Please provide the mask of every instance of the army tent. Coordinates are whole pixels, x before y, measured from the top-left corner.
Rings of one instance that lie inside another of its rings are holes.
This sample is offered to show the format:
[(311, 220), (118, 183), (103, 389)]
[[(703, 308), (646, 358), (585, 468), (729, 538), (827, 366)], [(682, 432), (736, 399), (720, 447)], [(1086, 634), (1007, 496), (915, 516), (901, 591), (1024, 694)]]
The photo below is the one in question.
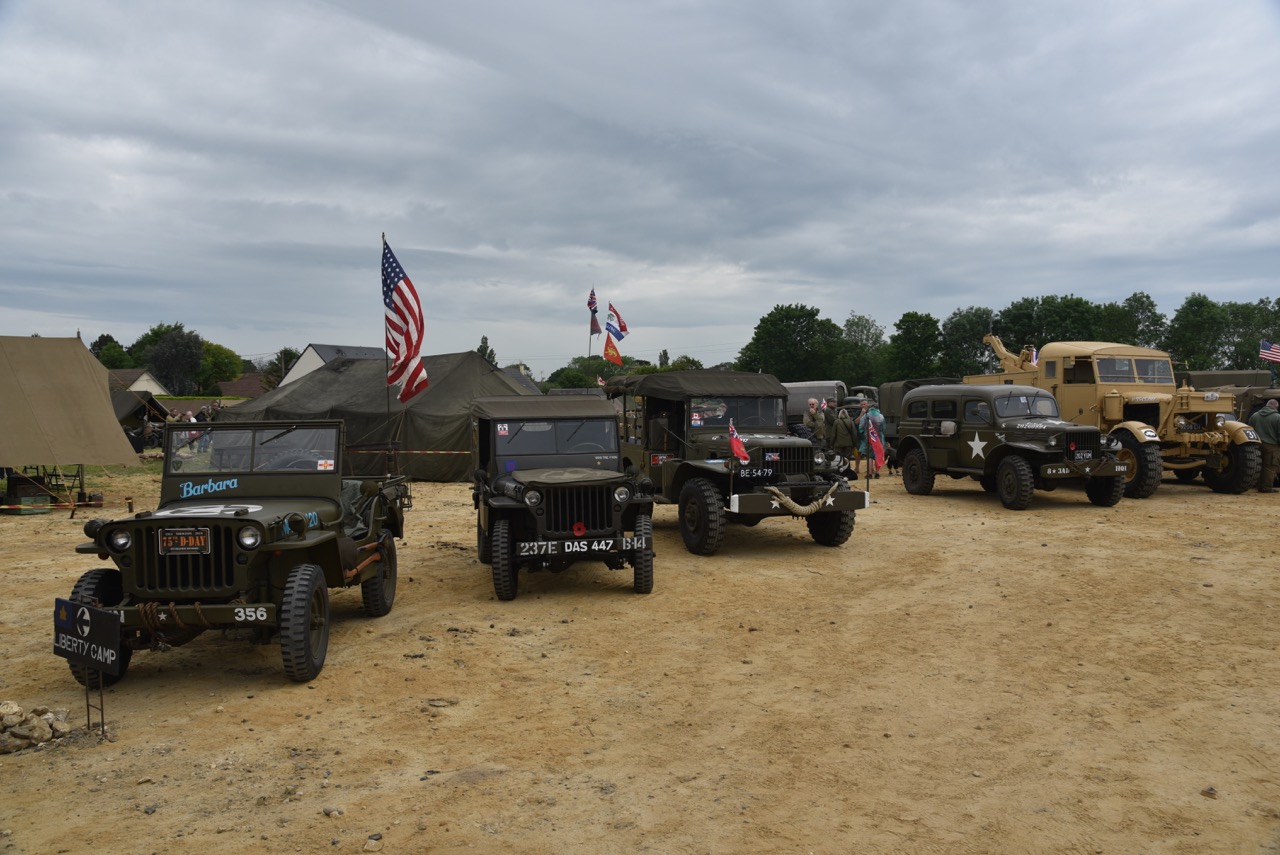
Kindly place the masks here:
[(422, 357), (429, 376), (429, 387), (403, 405), (386, 383), (386, 363), (381, 360), (337, 358), (297, 380), (220, 413), (217, 419), (229, 421), (339, 418), (345, 422), (348, 474), (379, 475), (387, 470), (384, 451), (389, 445), (398, 449), (399, 473), (424, 481), (467, 481), (470, 470), (470, 404), (475, 397), (532, 393), (474, 351)]
[(16, 468), (32, 465), (47, 466), (74, 466), (78, 464), (138, 464), (138, 460), (113, 412), (106, 370), (78, 338), (0, 337), (0, 428), (0, 466)]

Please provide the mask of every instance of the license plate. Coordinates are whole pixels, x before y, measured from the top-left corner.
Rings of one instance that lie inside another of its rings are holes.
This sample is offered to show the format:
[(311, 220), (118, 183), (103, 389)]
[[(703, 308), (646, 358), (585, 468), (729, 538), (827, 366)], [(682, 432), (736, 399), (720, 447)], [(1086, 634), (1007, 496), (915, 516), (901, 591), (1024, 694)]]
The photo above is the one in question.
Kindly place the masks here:
[(1093, 454), (1091, 450), (1074, 451), (1072, 460), (1089, 460), (1093, 459)]
[(538, 541), (522, 542), (518, 544), (517, 553), (519, 557), (550, 556), (584, 554), (644, 549), (649, 546), (647, 536), (625, 536), (617, 538), (586, 539), (570, 541)]
[(774, 477), (774, 469), (770, 468), (739, 468), (738, 475), (745, 478), (769, 479)]
[(177, 528), (161, 530), (159, 534), (159, 551), (161, 555), (206, 554), (210, 553), (210, 530), (206, 528)]

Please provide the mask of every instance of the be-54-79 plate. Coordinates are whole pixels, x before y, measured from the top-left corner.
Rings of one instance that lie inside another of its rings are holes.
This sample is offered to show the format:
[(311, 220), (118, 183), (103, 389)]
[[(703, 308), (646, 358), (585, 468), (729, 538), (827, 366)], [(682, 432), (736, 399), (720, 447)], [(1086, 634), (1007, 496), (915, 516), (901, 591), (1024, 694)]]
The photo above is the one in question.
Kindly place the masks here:
[(210, 554), (210, 528), (173, 528), (159, 530), (159, 553), (163, 555)]
[(643, 536), (626, 536), (617, 538), (602, 538), (567, 541), (536, 541), (522, 542), (518, 544), (517, 553), (519, 557), (536, 556), (550, 556), (597, 553), (602, 552), (629, 551), (635, 549), (644, 549), (648, 547), (648, 538)]

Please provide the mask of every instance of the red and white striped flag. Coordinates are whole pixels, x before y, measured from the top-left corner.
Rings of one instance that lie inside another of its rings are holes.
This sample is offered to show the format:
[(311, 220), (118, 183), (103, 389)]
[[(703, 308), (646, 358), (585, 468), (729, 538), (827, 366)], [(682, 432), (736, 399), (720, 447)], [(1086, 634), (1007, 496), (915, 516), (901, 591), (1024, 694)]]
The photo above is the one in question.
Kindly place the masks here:
[(382, 263), (382, 288), (385, 311), (386, 346), (391, 362), (387, 379), (388, 385), (400, 385), (399, 399), (403, 404), (428, 387), (428, 375), (420, 357), (424, 334), (424, 318), (418, 294), (383, 236), (384, 248)]

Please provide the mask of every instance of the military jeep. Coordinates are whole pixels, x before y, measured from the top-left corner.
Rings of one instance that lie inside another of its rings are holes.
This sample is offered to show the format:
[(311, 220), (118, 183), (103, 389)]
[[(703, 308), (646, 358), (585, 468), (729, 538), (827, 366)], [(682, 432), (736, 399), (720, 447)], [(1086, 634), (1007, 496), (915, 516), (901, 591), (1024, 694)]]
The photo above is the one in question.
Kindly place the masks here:
[(1127, 464), (1118, 460), (1120, 441), (1092, 426), (1077, 425), (1060, 418), (1057, 403), (1050, 393), (1025, 385), (980, 386), (955, 384), (922, 386), (907, 392), (903, 398), (898, 443), (904, 487), (910, 494), (927, 495), (932, 492), (937, 474), (978, 480), (986, 492), (996, 492), (1005, 508), (1022, 511), (1030, 505), (1034, 490), (1053, 490), (1060, 482), (1083, 481), (1085, 494), (1094, 505), (1115, 506), (1124, 494)]
[(652, 482), (631, 467), (624, 470), (619, 452), (617, 415), (613, 405), (599, 396), (509, 396), (478, 398), (472, 402), (473, 504), (477, 512), (477, 552), (480, 562), (490, 565), (496, 597), (507, 602), (517, 597), (519, 568), (558, 572), (579, 561), (600, 561), (615, 571), (631, 565), (634, 592), (648, 594), (653, 586)]
[[(339, 421), (208, 422), (166, 431), (159, 507), (117, 520), (90, 519), (83, 528), (91, 542), (76, 546), (76, 552), (111, 561), (115, 566), (89, 570), (74, 585), (70, 599), (106, 608), (120, 616), (122, 635), (120, 674), (101, 675), (105, 686), (121, 680), (135, 650), (164, 650), (188, 643), (208, 629), (237, 630), (264, 644), (278, 636), (285, 675), (296, 683), (310, 681), (321, 672), (327, 652), (330, 621), (329, 588), (360, 587), (364, 613), (375, 618), (391, 611), (397, 586), (396, 539), (403, 536), (403, 510), (411, 505), (406, 478), (399, 476), (358, 480), (343, 479), (343, 424)], [(71, 672), (80, 683), (97, 685), (97, 673), (73, 662)]]
[[(787, 389), (771, 375), (717, 370), (697, 370), (609, 377), (605, 393), (622, 404), (624, 465), (637, 467), (655, 482), (657, 503), (678, 504), (680, 532), (689, 553), (712, 555), (721, 547), (729, 521), (752, 527), (768, 517), (804, 518), (813, 541), (832, 548), (846, 542), (853, 532), (856, 509), (869, 507), (868, 493), (852, 489), (840, 474), (848, 462), (787, 430), (786, 415)], [(731, 441), (735, 432), (747, 460), (735, 457)]]

